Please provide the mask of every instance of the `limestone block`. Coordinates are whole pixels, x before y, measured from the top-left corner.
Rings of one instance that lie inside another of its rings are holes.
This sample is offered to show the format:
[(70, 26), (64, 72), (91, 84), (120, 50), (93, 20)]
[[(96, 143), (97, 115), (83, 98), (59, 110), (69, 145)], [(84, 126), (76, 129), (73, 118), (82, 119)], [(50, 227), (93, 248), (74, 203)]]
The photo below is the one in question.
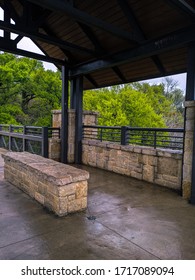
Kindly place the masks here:
[(186, 131), (194, 131), (194, 120), (186, 120), (186, 128), (185, 126)]
[(161, 179), (155, 179), (155, 180), (154, 182), (159, 185), (163, 186), (168, 187), (175, 190), (180, 190), (181, 188), (181, 187), (180, 183), (176, 183), (168, 181)]
[(81, 201), (81, 207), (82, 209), (86, 209), (87, 207), (87, 197), (83, 197)]
[(137, 173), (142, 173), (142, 164), (131, 164), (133, 163), (129, 164), (128, 169), (131, 171), (135, 171)]
[[(66, 214), (68, 211), (68, 198), (66, 197), (60, 197), (59, 200), (59, 206), (60, 212), (59, 210), (60, 214)], [(69, 200), (71, 204), (71, 202), (73, 201)]]
[(162, 179), (164, 179), (164, 180), (169, 182), (176, 183), (176, 184), (179, 183), (180, 185), (180, 180), (181, 178), (180, 177), (176, 177), (168, 175), (162, 175)]
[(85, 197), (87, 196), (88, 188), (88, 186), (87, 181), (80, 181), (82, 182), (75, 183), (76, 189), (75, 196), (76, 194), (76, 199), (78, 198)]
[(155, 156), (156, 154), (156, 149), (152, 148), (142, 148), (142, 154), (145, 155), (151, 155)]
[(126, 157), (130, 159), (129, 160), (129, 161), (134, 163), (138, 163), (139, 155), (139, 153), (135, 153), (134, 151), (134, 153), (130, 152), (129, 154), (129, 158), (128, 156)]
[(138, 173), (134, 171), (133, 171), (129, 174), (131, 174), (131, 177), (141, 180), (143, 179), (143, 175), (140, 173)]
[(37, 192), (35, 192), (35, 197), (34, 195), (35, 200), (36, 200), (40, 203), (44, 205), (44, 201), (45, 199), (43, 195)]
[(191, 195), (191, 183), (192, 182), (188, 181), (183, 180), (182, 188), (183, 192), (182, 196), (183, 196), (184, 199), (190, 199)]
[(107, 144), (107, 147), (111, 149), (117, 150), (121, 150), (121, 145), (119, 144), (115, 144), (109, 143), (111, 144)]
[(187, 108), (186, 111), (186, 120), (194, 120), (195, 118), (195, 111), (194, 107), (189, 107), (191, 108)]
[(184, 149), (185, 153), (188, 152), (192, 151), (193, 145), (193, 138), (186, 138), (185, 136)]
[(141, 154), (142, 152), (142, 148), (138, 146), (139, 147), (134, 147), (133, 151), (136, 153), (137, 153)]
[(185, 164), (183, 167), (183, 179), (184, 181), (188, 181), (191, 182), (192, 172), (192, 166), (190, 165)]
[(72, 184), (68, 184), (64, 186), (62, 186), (58, 188), (59, 196), (61, 197), (71, 195), (75, 193), (76, 189), (76, 184), (74, 183), (70, 183)]
[(168, 158), (160, 157), (158, 159), (158, 173), (166, 175), (174, 176), (178, 176), (178, 161), (172, 158)]
[(184, 164), (192, 165), (192, 148), (190, 152), (189, 149), (187, 152), (185, 149), (184, 158)]
[(122, 145), (121, 148), (122, 151), (133, 152), (134, 148), (134, 146), (132, 145), (124, 145), (126, 146)]
[(39, 181), (38, 184), (38, 193), (43, 194), (41, 195), (45, 195), (47, 191), (47, 185), (42, 183), (42, 182)]
[(75, 200), (76, 197), (75, 194), (71, 195), (70, 195), (66, 198), (68, 198), (68, 202), (69, 201)]
[(81, 211), (83, 209), (82, 206), (82, 198), (78, 198), (80, 199), (76, 199), (72, 201), (68, 201), (68, 205), (67, 210), (68, 208), (68, 213), (71, 213)]
[(154, 167), (150, 165), (143, 165), (143, 180), (150, 182), (153, 182), (154, 180)]

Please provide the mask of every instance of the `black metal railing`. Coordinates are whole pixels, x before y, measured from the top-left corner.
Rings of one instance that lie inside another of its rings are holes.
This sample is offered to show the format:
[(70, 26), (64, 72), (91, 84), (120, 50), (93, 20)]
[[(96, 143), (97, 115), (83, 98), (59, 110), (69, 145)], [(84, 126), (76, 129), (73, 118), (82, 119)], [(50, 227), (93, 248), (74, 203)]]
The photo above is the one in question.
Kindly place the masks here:
[(39, 127), (29, 126), (22, 126), (6, 125), (0, 124), (0, 147), (3, 148), (7, 149), (11, 151), (18, 151), (16, 152), (28, 151), (28, 152), (44, 156), (44, 157), (48, 157), (48, 139), (51, 138), (60, 138), (60, 128)]
[(87, 139), (105, 141), (119, 143), (122, 145), (130, 145), (128, 144), (143, 146), (150, 146), (155, 148), (159, 147), (160, 148), (174, 149), (181, 150), (183, 149), (183, 139), (184, 129), (180, 128), (176, 129), (160, 128), (137, 128), (125, 126), (120, 127), (96, 126), (89, 126), (83, 125), (83, 139)]

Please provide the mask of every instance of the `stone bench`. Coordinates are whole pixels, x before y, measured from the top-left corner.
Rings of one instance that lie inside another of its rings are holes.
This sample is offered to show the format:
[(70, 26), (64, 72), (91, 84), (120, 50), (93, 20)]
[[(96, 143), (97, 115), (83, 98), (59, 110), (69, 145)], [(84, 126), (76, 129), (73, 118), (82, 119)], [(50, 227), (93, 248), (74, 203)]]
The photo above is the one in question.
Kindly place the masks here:
[(2, 155), (5, 161), (4, 174), (5, 179), (22, 190), (50, 210), (54, 212), (59, 216), (63, 216), (67, 214), (84, 210), (87, 206), (87, 192), (88, 186), (87, 180), (89, 177), (89, 172), (82, 170), (36, 155), (25, 152), (17, 153), (19, 152), (9, 152), (4, 155)]

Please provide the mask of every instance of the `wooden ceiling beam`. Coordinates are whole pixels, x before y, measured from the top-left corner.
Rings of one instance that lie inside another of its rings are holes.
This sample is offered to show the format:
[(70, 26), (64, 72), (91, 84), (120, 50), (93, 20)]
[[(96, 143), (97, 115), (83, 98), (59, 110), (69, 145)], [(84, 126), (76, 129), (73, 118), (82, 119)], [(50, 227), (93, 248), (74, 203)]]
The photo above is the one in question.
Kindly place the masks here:
[(64, 49), (75, 51), (75, 52), (89, 54), (94, 55), (95, 53), (94, 51), (83, 47), (78, 46), (74, 44), (64, 41), (60, 39), (55, 38), (51, 36), (48, 36), (44, 34), (30, 30), (24, 26), (16, 24), (15, 25), (6, 23), (5, 22), (0, 20), (0, 29), (18, 34), (24, 36), (26, 36), (34, 40), (37, 40), (60, 47)]
[(64, 65), (66, 64), (65, 61), (44, 55), (39, 54), (28, 51), (22, 50), (17, 48), (16, 44), (15, 44), (14, 40), (9, 40), (9, 42), (3, 38), (0, 38), (0, 50), (5, 52), (9, 52), (14, 54), (35, 59), (42, 61), (44, 61), (52, 63), (59, 65)]
[(167, 2), (171, 5), (175, 7), (181, 12), (187, 16), (189, 16), (193, 18), (195, 18), (195, 9), (185, 1), (183, 0), (164, 0)]
[[(130, 7), (127, 1), (128, 0), (117, 0), (118, 3), (120, 7), (127, 19), (131, 28), (133, 29), (133, 31), (136, 35), (136, 36), (140, 38), (140, 41), (144, 42), (145, 40), (146, 42), (147, 38), (136, 17), (134, 13)], [(151, 58), (153, 62), (161, 74), (163, 74), (165, 73), (165, 69), (162, 63), (157, 55), (156, 56), (152, 56)]]
[(54, 0), (41, 0), (43, 1), (35, 0), (27, 0), (37, 5), (54, 11), (63, 12), (70, 16), (71, 16), (71, 18), (76, 20), (89, 26), (94, 26), (107, 32), (119, 38), (130, 41), (137, 42), (139, 39), (132, 33), (126, 31), (114, 25), (104, 21), (99, 18), (92, 16), (87, 13), (76, 8), (67, 1), (58, 0), (52, 1)]
[(195, 41), (195, 34), (194, 30), (195, 26), (193, 25), (190, 27), (188, 27), (176, 32), (173, 32), (162, 37), (151, 40), (147, 40), (147, 42), (133, 49), (129, 49), (125, 51), (114, 54), (111, 55), (113, 57), (107, 56), (107, 58), (96, 60), (91, 62), (76, 66), (70, 70), (70, 76), (73, 77), (79, 75), (93, 72), (99, 70), (109, 68), (123, 64), (129, 62), (134, 61), (153, 56), (157, 55), (162, 53), (176, 48), (185, 46), (189, 43)]

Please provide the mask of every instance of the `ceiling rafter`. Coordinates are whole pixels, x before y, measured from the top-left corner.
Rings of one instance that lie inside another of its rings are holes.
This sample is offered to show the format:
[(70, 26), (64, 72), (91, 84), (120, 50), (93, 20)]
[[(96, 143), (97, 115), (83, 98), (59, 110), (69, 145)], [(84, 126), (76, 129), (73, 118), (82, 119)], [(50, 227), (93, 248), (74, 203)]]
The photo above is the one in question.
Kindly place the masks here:
[(74, 44), (67, 42), (64, 41), (60, 39), (54, 38), (52, 36), (48, 36), (40, 33), (39, 32), (35, 32), (31, 30), (26, 29), (26, 27), (19, 24), (14, 25), (12, 24), (8, 24), (3, 21), (0, 20), (0, 29), (2, 29), (6, 31), (13, 32), (21, 35), (26, 36), (32, 39), (37, 40), (60, 47), (61, 47), (64, 49), (70, 50), (74, 50), (76, 52), (90, 54), (94, 54), (94, 51), (91, 50), (83, 47), (78, 46)]
[(129, 24), (133, 31), (131, 32), (135, 33), (136, 37), (138, 37), (140, 42), (143, 41), (147, 40), (146, 39), (142, 29), (141, 28), (135, 16), (135, 15), (132, 10), (129, 6), (128, 2), (125, 0), (117, 0), (118, 4), (122, 11), (129, 23)]
[(119, 38), (130, 41), (137, 42), (139, 39), (132, 33), (126, 31), (120, 28), (91, 15), (76, 8), (67, 1), (55, 0), (56, 1), (50, 0), (42, 0), (41, 2), (38, 0), (27, 0), (39, 6), (56, 11), (64, 12), (76, 20), (89, 26), (94, 26), (103, 30)]
[(191, 42), (195, 41), (195, 34), (194, 30), (195, 26), (193, 25), (178, 31), (170, 33), (165, 36), (152, 40), (147, 40), (145, 44), (139, 46), (133, 49), (129, 49), (112, 55), (112, 59), (108, 56), (103, 59), (96, 60), (88, 63), (85, 63), (79, 66), (76, 66), (70, 70), (70, 76), (72, 77), (83, 74), (90, 73), (94, 71), (104, 69), (115, 66), (118, 66), (128, 62), (139, 60), (150, 56), (150, 57), (185, 45)]
[[(91, 42), (97, 50), (100, 55), (106, 55), (107, 53), (107, 52), (100, 43), (98, 39), (95, 35), (90, 27), (80, 23), (78, 23), (80, 27)], [(112, 68), (113, 72), (117, 75), (120, 80), (125, 83), (126, 81), (126, 80), (123, 74), (117, 66), (113, 67)], [(88, 80), (90, 81), (89, 78)]]
[(0, 47), (1, 51), (8, 52), (18, 55), (24, 56), (35, 59), (52, 63), (60, 65), (64, 65), (66, 64), (65, 61), (58, 59), (43, 55), (35, 53), (28, 51), (22, 50), (17, 48), (15, 43), (14, 40), (10, 40), (9, 44), (6, 42), (8, 41), (3, 38), (0, 38)]
[[(68, 60), (69, 61), (73, 62), (71, 63), (76, 63), (76, 61), (71, 52), (67, 50), (64, 50), (66, 49), (60, 47), (60, 49), (64, 54)], [(57, 38), (54, 33), (49, 27), (47, 24), (43, 24), (41, 28), (43, 28), (43, 29), (48, 35), (53, 37), (56, 38)]]
[(195, 9), (185, 1), (183, 0), (164, 0), (167, 2), (171, 5), (175, 7), (181, 12), (185, 15), (188, 16), (189, 16), (193, 18), (195, 17)]
[(87, 75), (84, 75), (87, 80), (96, 88), (100, 87), (99, 86), (96, 81), (92, 78), (90, 74), (85, 74)]
[(121, 71), (118, 66), (114, 66), (113, 68), (112, 66), (112, 69), (114, 72), (120, 79), (123, 83), (126, 83), (126, 78), (125, 77)]
[(79, 22), (77, 22), (77, 23), (81, 29), (85, 34), (88, 38), (89, 40), (93, 45), (97, 53), (97, 54), (101, 54), (104, 53), (104, 50), (102, 46), (97, 38), (90, 27), (89, 26)]
[[(136, 36), (140, 38), (140, 41), (144, 42), (145, 40), (146, 42), (147, 38), (136, 17), (134, 13), (131, 8), (130, 8), (128, 3), (127, 0), (117, 0), (120, 7), (127, 19), (129, 23), (130, 27), (132, 27), (133, 31), (134, 33), (135, 31)], [(152, 56), (151, 58), (153, 62), (161, 74), (165, 74), (166, 72), (166, 71), (161, 61), (158, 56)]]

